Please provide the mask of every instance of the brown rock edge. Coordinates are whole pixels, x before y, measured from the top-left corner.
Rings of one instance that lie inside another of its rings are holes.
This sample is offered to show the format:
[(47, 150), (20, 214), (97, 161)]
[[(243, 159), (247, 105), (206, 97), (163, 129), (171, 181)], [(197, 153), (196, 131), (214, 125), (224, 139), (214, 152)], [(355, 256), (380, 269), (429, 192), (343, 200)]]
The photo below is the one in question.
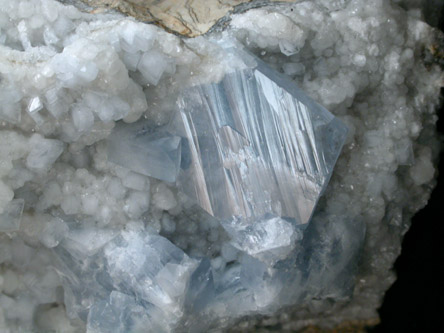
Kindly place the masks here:
[(187, 37), (195, 37), (207, 32), (222, 18), (234, 10), (236, 6), (247, 4), (253, 4), (263, 5), (272, 2), (298, 2), (298, 0), (270, 0), (266, 1), (248, 0), (80, 0), (93, 9), (91, 13), (97, 13), (109, 10), (114, 10), (133, 17), (140, 21), (145, 22), (154, 23), (162, 27), (166, 30)]

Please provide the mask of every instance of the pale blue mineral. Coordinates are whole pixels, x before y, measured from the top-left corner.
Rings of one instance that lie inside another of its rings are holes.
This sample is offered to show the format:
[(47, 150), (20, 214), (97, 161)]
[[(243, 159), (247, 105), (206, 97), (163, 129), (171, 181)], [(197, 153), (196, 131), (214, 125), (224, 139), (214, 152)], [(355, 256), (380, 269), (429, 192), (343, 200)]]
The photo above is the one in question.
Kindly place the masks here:
[(209, 214), (221, 220), (229, 220), (236, 218), (251, 220), (269, 215), (286, 218), (297, 224), (307, 224), (316, 204), (327, 184), (346, 137), (347, 129), (343, 123), (297, 88), (296, 84), (240, 48), (225, 51), (241, 60), (244, 64), (227, 73), (220, 82), (197, 85), (184, 90), (177, 99), (177, 110), (167, 128), (167, 135), (164, 129), (145, 131), (137, 128), (144, 125), (120, 125), (110, 137), (110, 160), (133, 170), (162, 180), (175, 181), (177, 188), (192, 198)]
[(19, 231), (21, 219), (24, 206), (24, 199), (13, 199), (3, 210), (0, 214), (0, 232), (8, 232)]
[(89, 312), (87, 324), (87, 332), (90, 333), (113, 332), (132, 332), (153, 331), (150, 318), (148, 314), (147, 309), (136, 302), (135, 297), (122, 293), (113, 290), (106, 299), (94, 303)]
[(267, 214), (288, 218), (299, 224), (307, 223), (320, 196), (326, 186), (345, 139), (347, 130), (343, 123), (297, 88), (295, 83), (273, 70), (261, 61), (249, 55), (240, 49), (228, 50), (245, 60), (246, 66), (228, 73), (220, 82), (195, 86), (183, 92), (178, 99), (178, 112), (170, 127), (171, 132), (186, 139), (188, 146), (186, 151), (191, 162), (182, 166), (177, 182), (178, 188), (192, 197), (210, 214), (220, 219), (230, 219), (237, 217), (248, 219), (261, 218)]
[[(74, 227), (54, 251), (58, 260), (56, 264), (59, 274), (63, 277), (67, 312), (72, 317), (79, 317), (88, 322), (88, 332), (143, 332), (167, 332), (180, 321), (183, 315), (183, 305), (189, 279), (199, 262), (189, 257), (180, 249), (165, 238), (151, 233), (143, 228), (119, 232), (111, 229), (102, 229), (104, 234), (97, 234), (95, 228), (91, 226), (80, 232)], [(83, 251), (82, 242), (90, 243), (88, 239), (80, 240), (82, 234), (95, 234), (99, 239)]]
[[(353, 271), (350, 259), (358, 255), (364, 233), (360, 221), (349, 221), (347, 229), (337, 221), (317, 218), (306, 228), (319, 198), (326, 187), (348, 131), (343, 123), (297, 88), (295, 83), (272, 69), (239, 46), (231, 47), (224, 44), (224, 52), (237, 60), (231, 69), (217, 82), (193, 85), (179, 93), (171, 120), (164, 127), (154, 127), (146, 120), (130, 124), (119, 123), (108, 138), (108, 160), (139, 173), (169, 182), (194, 200), (202, 209), (202, 217), (217, 226), (220, 253), (206, 257), (189, 256), (179, 247), (144, 225), (129, 223), (125, 230), (109, 229), (98, 234), (93, 222), (79, 230), (75, 223), (69, 223), (70, 230), (54, 250), (59, 262), (57, 267), (64, 280), (65, 299), (68, 315), (86, 320), (88, 332), (161, 332), (165, 331), (204, 332), (226, 325), (231, 319), (250, 314), (271, 313), (284, 306), (333, 295), (340, 297), (351, 288)], [(329, 239), (322, 239), (318, 231), (320, 225), (327, 225), (339, 232), (351, 231), (346, 242), (337, 241), (333, 232)], [(179, 222), (194, 224), (192, 213)]]
[(171, 182), (175, 181), (179, 170), (181, 150), (181, 138), (170, 134), (161, 128), (155, 128), (145, 121), (141, 121), (131, 124), (118, 124), (114, 129), (112, 134), (108, 140), (108, 160), (144, 175), (153, 177), (164, 181)]

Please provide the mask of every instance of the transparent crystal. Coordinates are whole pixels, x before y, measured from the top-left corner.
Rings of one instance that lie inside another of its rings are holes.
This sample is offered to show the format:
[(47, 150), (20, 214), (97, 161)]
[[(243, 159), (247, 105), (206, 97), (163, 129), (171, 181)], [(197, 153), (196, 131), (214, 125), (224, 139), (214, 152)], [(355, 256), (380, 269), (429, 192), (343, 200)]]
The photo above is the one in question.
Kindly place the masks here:
[(327, 184), (346, 136), (346, 127), (325, 109), (313, 101), (288, 80), (271, 69), (257, 59), (256, 67), (236, 71), (225, 76), (220, 83), (196, 86), (182, 93), (179, 99), (179, 112), (173, 124), (172, 131), (186, 138), (189, 148), (183, 151), (191, 162), (181, 169), (178, 180), (179, 189), (191, 196), (209, 213), (221, 219), (229, 219), (235, 216), (246, 218), (255, 218), (270, 214), (293, 219), (300, 225), (308, 222), (318, 199)]
[(181, 137), (172, 135), (162, 129), (155, 129), (145, 121), (130, 124), (118, 124), (113, 131), (108, 140), (108, 159), (112, 162), (130, 169), (141, 174), (170, 182), (174, 182), (179, 171), (181, 156)]
[(190, 196), (209, 214), (221, 220), (229, 220), (234, 217), (252, 220), (269, 215), (282, 217), (291, 220), (296, 224), (307, 224), (316, 204), (327, 184), (347, 134), (346, 126), (324, 108), (312, 100), (291, 81), (242, 49), (228, 47), (227, 53), (243, 61), (243, 65), (226, 74), (220, 82), (199, 85), (186, 89), (179, 95), (176, 112), (167, 129), (146, 129), (145, 124), (120, 125), (111, 136), (110, 160), (140, 173), (171, 182), (175, 181), (178, 189)]
[(0, 215), (0, 232), (8, 232), (19, 231), (21, 219), (24, 206), (24, 199), (14, 199), (5, 207), (3, 211)]
[(38, 97), (34, 97), (29, 100), (27, 111), (30, 113), (34, 113), (40, 111), (42, 108), (43, 110), (43, 104), (40, 98)]
[(234, 220), (230, 223), (223, 223), (224, 227), (232, 239), (232, 245), (238, 249), (248, 254), (265, 262), (275, 262), (280, 259), (284, 259), (293, 250), (296, 240), (302, 239), (302, 231), (299, 229), (295, 229), (291, 223), (278, 217), (258, 220), (251, 224), (239, 222)]

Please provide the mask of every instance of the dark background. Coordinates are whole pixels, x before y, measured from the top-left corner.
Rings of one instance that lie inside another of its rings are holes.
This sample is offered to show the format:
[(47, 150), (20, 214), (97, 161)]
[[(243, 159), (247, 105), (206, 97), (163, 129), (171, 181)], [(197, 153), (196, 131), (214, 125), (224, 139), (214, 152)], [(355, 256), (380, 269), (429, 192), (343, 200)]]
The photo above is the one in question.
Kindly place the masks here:
[[(387, 292), (382, 306), (379, 310), (382, 323), (370, 331), (371, 333), (388, 332), (444, 332), (444, 202), (444, 155), (441, 150), (440, 158), (438, 184), (434, 190), (428, 205), (413, 218), (411, 228), (406, 234), (402, 244), (402, 251), (400, 257), (396, 260), (394, 268), (398, 276), (397, 280)], [(444, 111), (442, 107), (439, 114), (440, 118), (438, 125), (440, 133), (444, 134)]]
[[(398, 278), (391, 288), (386, 293), (383, 304), (379, 311), (381, 323), (373, 329), (368, 329), (370, 333), (391, 332), (416, 332), (435, 333), (444, 332), (444, 178), (444, 152), (441, 150), (438, 174), (438, 183), (427, 206), (413, 218), (411, 228), (406, 234), (402, 244), (402, 251), (394, 266)], [(444, 107), (441, 107), (438, 114), (439, 118), (437, 126), (440, 134), (444, 138)], [(441, 9), (440, 19), (435, 25), (444, 32), (444, 13)], [(444, 89), (441, 89), (441, 101), (444, 101)]]

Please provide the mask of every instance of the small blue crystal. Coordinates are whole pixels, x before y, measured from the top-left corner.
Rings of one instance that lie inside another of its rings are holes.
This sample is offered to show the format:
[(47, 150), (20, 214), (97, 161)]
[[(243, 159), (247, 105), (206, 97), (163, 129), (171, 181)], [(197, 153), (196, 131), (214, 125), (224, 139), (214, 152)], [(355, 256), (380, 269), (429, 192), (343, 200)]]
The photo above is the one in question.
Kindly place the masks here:
[(4, 208), (2, 213), (0, 213), (0, 232), (9, 232), (18, 231), (20, 227), (21, 219), (24, 206), (24, 199), (14, 199)]
[(173, 182), (176, 180), (181, 160), (181, 138), (177, 136), (172, 135), (161, 128), (156, 128), (152, 126), (145, 121), (141, 121), (131, 124), (127, 124), (119, 123), (114, 129), (108, 140), (108, 160), (112, 162), (125, 167), (141, 174), (169, 182)]

